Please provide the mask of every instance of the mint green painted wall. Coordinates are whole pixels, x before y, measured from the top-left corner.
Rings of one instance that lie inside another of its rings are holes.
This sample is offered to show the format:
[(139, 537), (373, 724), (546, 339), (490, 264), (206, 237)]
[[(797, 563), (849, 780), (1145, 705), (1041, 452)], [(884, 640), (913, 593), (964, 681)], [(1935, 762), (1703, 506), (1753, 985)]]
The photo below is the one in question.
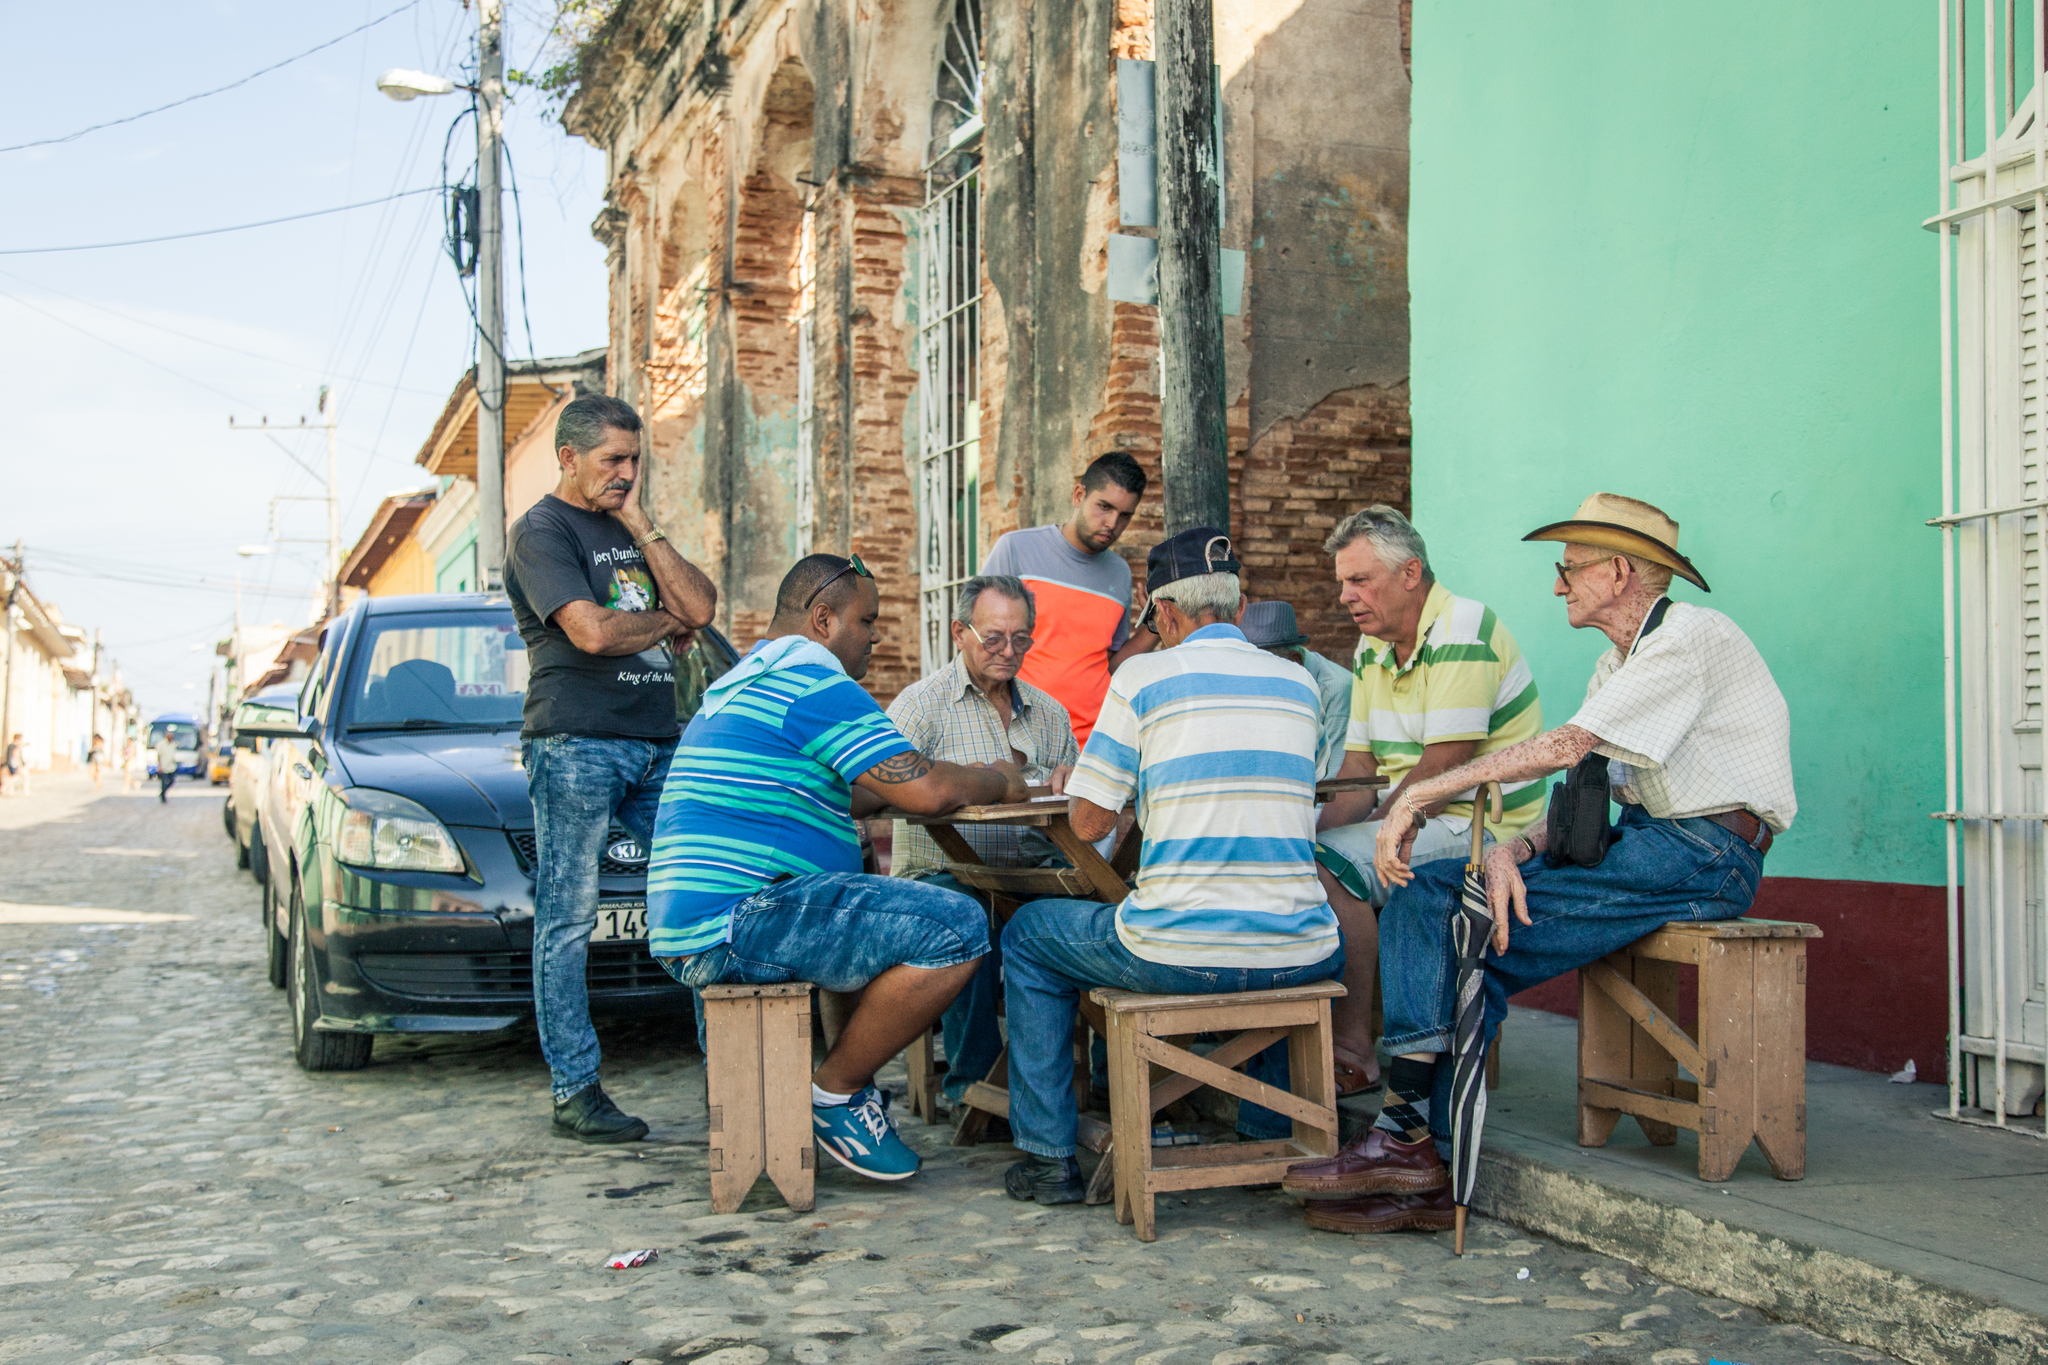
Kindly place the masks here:
[(1945, 877), (1938, 827), (1925, 815), (1942, 804), (1938, 534), (1921, 523), (1939, 510), (1935, 238), (1918, 225), (1935, 207), (1934, 14), (1925, 0), (1720, 0), (1709, 6), (1618, 0), (1415, 0), (1411, 250), (1415, 511), (1441, 578), (1457, 592), (1486, 599), (1515, 632), (1535, 667), (1549, 725), (1569, 720), (1605, 638), (1566, 628), (1549, 569), (1560, 546), (1519, 543), (1524, 532), (1567, 515), (1598, 489), (1646, 498), (1682, 522), (1681, 544), (1716, 590), (1674, 594), (1725, 611), (1756, 641), (1790, 704), (1800, 816), (1768, 860), (1772, 875), (1925, 883)]

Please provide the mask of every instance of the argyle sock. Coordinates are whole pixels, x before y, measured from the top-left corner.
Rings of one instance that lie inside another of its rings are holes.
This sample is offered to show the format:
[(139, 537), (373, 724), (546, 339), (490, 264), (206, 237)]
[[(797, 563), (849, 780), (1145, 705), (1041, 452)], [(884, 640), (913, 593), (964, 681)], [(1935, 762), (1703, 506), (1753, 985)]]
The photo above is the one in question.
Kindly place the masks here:
[(1396, 1057), (1391, 1060), (1386, 1077), (1386, 1099), (1375, 1127), (1395, 1134), (1401, 1141), (1409, 1143), (1419, 1142), (1429, 1135), (1430, 1100), (1437, 1063), (1435, 1059), (1423, 1060)]

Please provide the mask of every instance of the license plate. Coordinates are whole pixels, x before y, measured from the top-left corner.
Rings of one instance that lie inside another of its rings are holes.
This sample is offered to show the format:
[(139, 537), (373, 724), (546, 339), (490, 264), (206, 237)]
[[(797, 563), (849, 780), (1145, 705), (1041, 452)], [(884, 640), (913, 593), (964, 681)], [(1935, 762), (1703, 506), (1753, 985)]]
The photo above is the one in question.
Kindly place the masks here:
[(590, 939), (594, 942), (644, 941), (648, 938), (647, 909), (644, 901), (609, 901), (600, 903), (594, 930)]

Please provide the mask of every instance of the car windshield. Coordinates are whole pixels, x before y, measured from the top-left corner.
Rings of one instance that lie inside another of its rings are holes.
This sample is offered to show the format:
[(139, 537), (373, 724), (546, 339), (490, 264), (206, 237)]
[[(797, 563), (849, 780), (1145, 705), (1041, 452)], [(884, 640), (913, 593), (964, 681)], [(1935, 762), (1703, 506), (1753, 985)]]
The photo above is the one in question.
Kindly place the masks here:
[(359, 660), (344, 711), (350, 731), (484, 727), (491, 728), (520, 723), (528, 674), (527, 652), (509, 611), (466, 613), (435, 613), (371, 618), (355, 654)]
[(149, 744), (153, 749), (166, 731), (170, 733), (174, 747), (181, 749), (196, 749), (199, 744), (198, 728), (192, 724), (168, 722), (153, 722), (149, 729)]

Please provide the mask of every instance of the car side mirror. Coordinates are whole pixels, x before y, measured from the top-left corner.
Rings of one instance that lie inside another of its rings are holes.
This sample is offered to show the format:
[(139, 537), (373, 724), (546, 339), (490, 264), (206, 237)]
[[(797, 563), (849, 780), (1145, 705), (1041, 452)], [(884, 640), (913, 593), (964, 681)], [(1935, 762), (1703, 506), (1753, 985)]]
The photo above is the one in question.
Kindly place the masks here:
[(244, 738), (291, 738), (312, 739), (317, 737), (319, 727), (317, 718), (307, 717), (303, 719), (287, 715), (281, 715), (275, 718), (252, 719), (240, 725), (237, 732), (237, 744)]

